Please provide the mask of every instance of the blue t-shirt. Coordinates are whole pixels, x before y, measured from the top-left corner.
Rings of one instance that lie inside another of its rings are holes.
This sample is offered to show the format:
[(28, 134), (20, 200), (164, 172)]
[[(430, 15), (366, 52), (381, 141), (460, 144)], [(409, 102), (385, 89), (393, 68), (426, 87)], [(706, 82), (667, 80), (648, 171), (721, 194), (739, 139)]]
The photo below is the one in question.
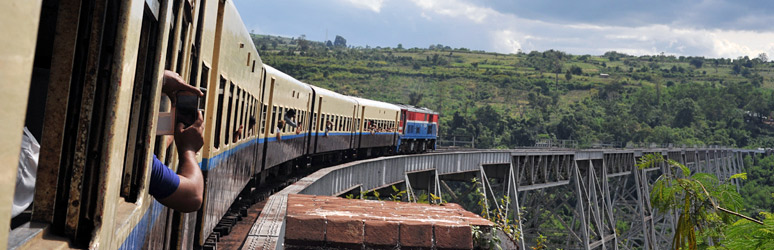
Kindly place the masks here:
[(157, 200), (165, 198), (169, 196), (176, 191), (179, 185), (180, 180), (178, 175), (170, 169), (165, 165), (154, 155), (149, 188), (149, 193), (157, 199)]

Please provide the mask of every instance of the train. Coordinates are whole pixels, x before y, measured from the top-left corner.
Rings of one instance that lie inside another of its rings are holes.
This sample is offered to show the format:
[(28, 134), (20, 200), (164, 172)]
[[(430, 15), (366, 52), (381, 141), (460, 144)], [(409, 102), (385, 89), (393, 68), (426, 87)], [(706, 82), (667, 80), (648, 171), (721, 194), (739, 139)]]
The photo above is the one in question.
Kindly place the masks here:
[[(68, 248), (114, 249), (199, 249), (206, 246), (218, 224), (233, 204), (249, 190), (300, 168), (321, 162), (334, 163), (388, 155), (421, 153), (436, 149), (439, 114), (429, 109), (350, 96), (302, 82), (264, 63), (232, 0), (31, 0), (10, 0), (0, 3), (0, 21), (4, 23), (0, 40), (0, 98), (3, 121), (0, 131), (2, 160), (18, 161), (24, 128), (40, 143), (33, 202), (21, 215), (12, 218), (7, 205), (0, 212), (0, 222), (12, 225), (11, 230), (0, 230), (0, 245), (13, 249)], [(204, 178), (203, 206), (195, 213), (181, 213), (165, 207), (148, 194), (150, 167), (154, 155), (173, 170), (177, 170), (177, 152), (171, 136), (158, 135), (160, 115), (174, 109), (170, 99), (161, 94), (161, 82), (165, 71), (173, 71), (204, 93), (199, 104), (204, 116), (204, 146), (196, 156)], [(16, 164), (0, 167), (3, 204), (12, 204), (17, 173)]]

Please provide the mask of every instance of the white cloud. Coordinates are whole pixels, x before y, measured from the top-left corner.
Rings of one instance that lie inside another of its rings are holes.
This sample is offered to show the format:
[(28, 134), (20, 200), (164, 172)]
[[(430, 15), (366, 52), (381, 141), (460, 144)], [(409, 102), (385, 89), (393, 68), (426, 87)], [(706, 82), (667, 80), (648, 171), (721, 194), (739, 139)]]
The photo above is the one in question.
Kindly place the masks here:
[(384, 5), (385, 0), (343, 0), (346, 2), (357, 8), (366, 9), (374, 12), (379, 13)]
[(457, 0), (412, 0), (415, 4), (423, 10), (422, 14), (427, 20), (428, 18), (427, 12), (432, 12), (436, 14), (454, 18), (463, 17), (480, 24), (490, 17), (500, 15), (500, 13), (490, 8), (480, 7), (473, 4)]
[(520, 39), (528, 38), (517, 34), (514, 31), (508, 30), (502, 30), (493, 32), (492, 41), (493, 47), (494, 45), (495, 50), (508, 53), (516, 53), (520, 51), (522, 47), (521, 44)]
[[(489, 48), (483, 49), (506, 53), (514, 53), (521, 49), (523, 51), (556, 49), (576, 54), (600, 54), (612, 50), (635, 55), (667, 53), (678, 55), (701, 55), (709, 57), (719, 57), (734, 58), (745, 55), (753, 57), (760, 53), (774, 54), (774, 32), (732, 31), (685, 28), (662, 24), (655, 24), (632, 27), (581, 23), (563, 24), (523, 18), (510, 13), (504, 13), (494, 9), (477, 5), (469, 0), (411, 0), (420, 10), (420, 14), (423, 18), (455, 27), (463, 26), (469, 29), (479, 29), (490, 36), (477, 39), (488, 39)], [(461, 29), (454, 32), (466, 32)]]

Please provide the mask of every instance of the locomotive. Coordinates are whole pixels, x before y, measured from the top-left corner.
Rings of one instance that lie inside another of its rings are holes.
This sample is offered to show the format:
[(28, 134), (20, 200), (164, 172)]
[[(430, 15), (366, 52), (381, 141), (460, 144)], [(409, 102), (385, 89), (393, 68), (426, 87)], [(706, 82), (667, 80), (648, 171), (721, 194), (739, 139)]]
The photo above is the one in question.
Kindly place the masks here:
[[(0, 230), (0, 245), (12, 248), (46, 248), (85, 247), (92, 249), (189, 249), (202, 247), (230, 206), (246, 190), (288, 173), (299, 166), (324, 162), (337, 162), (395, 154), (421, 153), (434, 149), (438, 130), (438, 114), (428, 109), (394, 104), (345, 95), (300, 81), (262, 62), (250, 35), (231, 0), (87, 0), (10, 0), (0, 3), (0, 21), (5, 24), (0, 44), (1, 107), (4, 121), (0, 130), (3, 146), (0, 154), (11, 163), (17, 160), (24, 126), (41, 143), (33, 205), (19, 217), (12, 219), (6, 205), (0, 214), (0, 222), (14, 225), (12, 230)], [(204, 95), (199, 103), (204, 115), (204, 146), (197, 155), (205, 185), (203, 205), (196, 213), (182, 213), (166, 208), (148, 194), (150, 167), (154, 155), (173, 170), (177, 169), (177, 153), (170, 136), (158, 135), (159, 114), (173, 110), (171, 100), (161, 95), (161, 80), (165, 70), (175, 71), (188, 83), (201, 89)], [(1, 182), (3, 205), (12, 203), (16, 164), (7, 164), (0, 168), (6, 181)], [(277, 126), (284, 121), (292, 122), (294, 126)]]

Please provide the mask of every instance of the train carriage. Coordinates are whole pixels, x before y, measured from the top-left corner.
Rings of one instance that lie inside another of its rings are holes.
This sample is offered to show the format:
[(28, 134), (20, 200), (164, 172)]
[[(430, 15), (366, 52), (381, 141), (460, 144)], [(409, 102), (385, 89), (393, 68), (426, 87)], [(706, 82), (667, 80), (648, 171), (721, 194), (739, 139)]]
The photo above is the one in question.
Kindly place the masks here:
[[(400, 108), (392, 104), (347, 96), (305, 84), (263, 63), (232, 1), (196, 0), (98, 0), (90, 1), (56, 0), (29, 1), (11, 0), (0, 3), (0, 21), (17, 24), (0, 41), (0, 62), (9, 67), (0, 68), (1, 78), (18, 84), (2, 84), (1, 98), (4, 121), (0, 134), (5, 146), (0, 151), (5, 159), (18, 159), (22, 127), (28, 127), (31, 135), (41, 143), (33, 208), (11, 220), (7, 205), (0, 214), (0, 222), (12, 223), (12, 230), (0, 232), (0, 244), (11, 248), (170, 249), (193, 249), (211, 244), (214, 229), (238, 198), (264, 179), (269, 171), (279, 176), (278, 166), (291, 168), (307, 157), (331, 154), (364, 157), (394, 153), (398, 145)], [(177, 170), (178, 160), (172, 136), (157, 135), (160, 113), (173, 111), (170, 99), (161, 95), (161, 82), (165, 70), (173, 71), (204, 92), (199, 108), (204, 110), (204, 145), (197, 157), (204, 179), (203, 205), (199, 211), (185, 214), (166, 208), (148, 194), (150, 171), (154, 155), (173, 170)], [(14, 190), (16, 165), (1, 167), (5, 190)], [(299, 124), (298, 133), (287, 126), (278, 132), (274, 130), (289, 110), (296, 113), (294, 121)], [(13, 192), (5, 192), (0, 198), (10, 205)], [(324, 135), (329, 120), (331, 125)]]
[(356, 97), (352, 97), (357, 101), (358, 105), (357, 115), (360, 120), (358, 122), (358, 132), (355, 144), (359, 157), (368, 157), (375, 154), (380, 155), (388, 154), (392, 152), (396, 144), (397, 136), (397, 127), (400, 110), (398, 106), (388, 103), (367, 99)]
[[(255, 166), (261, 164), (262, 136), (254, 125), (249, 122), (251, 117), (257, 117), (262, 91), (260, 84), (262, 77), (263, 64), (235, 6), (230, 2), (211, 1), (206, 3), (205, 23), (200, 27), (205, 29), (205, 41), (202, 45), (201, 79), (208, 79), (210, 91), (206, 92), (207, 98), (205, 113), (205, 145), (202, 150), (203, 157), (201, 165), (205, 182), (205, 189), (203, 205), (196, 223), (186, 222), (189, 228), (196, 228), (196, 245), (202, 245), (256, 172)], [(206, 67), (211, 54), (213, 59), (211, 70)], [(202, 85), (207, 85), (203, 80)], [(179, 231), (189, 233), (184, 230)]]
[(310, 85), (314, 91), (313, 120), (310, 134), (312, 143), (309, 148), (309, 154), (316, 156), (333, 153), (344, 153), (341, 151), (350, 151), (354, 146), (355, 131), (356, 123), (355, 114), (357, 110), (357, 102), (351, 97), (339, 94), (335, 92), (322, 88)]
[[(312, 88), (308, 85), (299, 81), (292, 77), (267, 65), (264, 65), (266, 75), (264, 79), (264, 107), (266, 111), (261, 118), (262, 126), (261, 131), (265, 137), (265, 149), (263, 171), (301, 157), (306, 153), (308, 132), (309, 116), (311, 108)], [(278, 128), (280, 121), (287, 121), (283, 128)], [(287, 116), (291, 111), (296, 114), (292, 119)], [(296, 123), (297, 127), (289, 126), (290, 121)]]

